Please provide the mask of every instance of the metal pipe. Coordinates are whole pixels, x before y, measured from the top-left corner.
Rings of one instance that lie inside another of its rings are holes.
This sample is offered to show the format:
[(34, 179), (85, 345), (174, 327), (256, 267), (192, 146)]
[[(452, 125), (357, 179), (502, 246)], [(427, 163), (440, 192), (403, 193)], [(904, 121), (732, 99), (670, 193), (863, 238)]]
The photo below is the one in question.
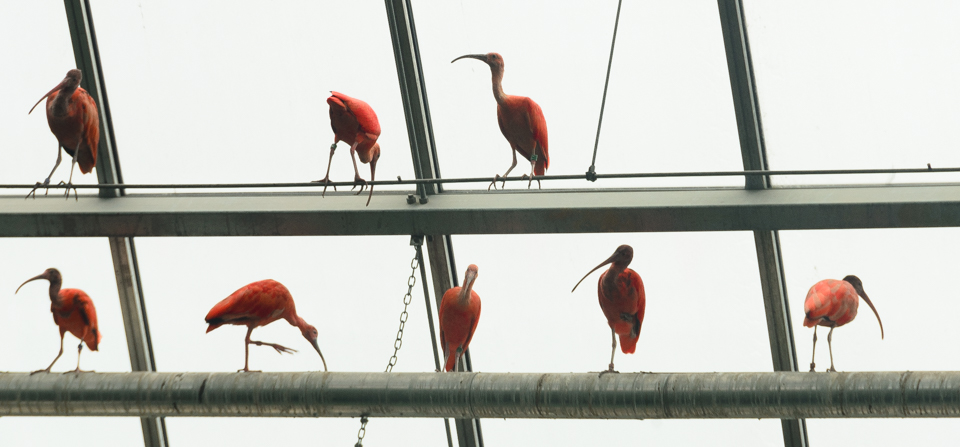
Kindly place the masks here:
[(790, 372), (738, 373), (632, 373), (610, 374), (585, 373), (563, 374), (507, 373), (354, 373), (338, 372), (264, 373), (162, 373), (0, 374), (0, 416), (116, 416), (325, 417), (411, 417), (627, 419), (685, 418), (777, 418), (960, 417), (960, 372), (907, 372), (794, 373)]

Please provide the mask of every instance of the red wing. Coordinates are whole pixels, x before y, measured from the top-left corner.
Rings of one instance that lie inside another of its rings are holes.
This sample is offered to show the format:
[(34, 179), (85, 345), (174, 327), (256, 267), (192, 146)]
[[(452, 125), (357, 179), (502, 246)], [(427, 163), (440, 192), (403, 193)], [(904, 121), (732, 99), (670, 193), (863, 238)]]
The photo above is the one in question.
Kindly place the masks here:
[(84, 338), (84, 341), (89, 349), (93, 351), (97, 351), (99, 342), (102, 338), (102, 334), (99, 331), (96, 311), (92, 301), (89, 296), (81, 291), (74, 299), (74, 306), (80, 314), (84, 322), (87, 323), (88, 330)]
[(77, 97), (83, 110), (82, 123), (85, 140), (83, 144), (87, 146), (88, 150), (81, 150), (76, 159), (83, 174), (90, 173), (96, 164), (99, 139), (99, 116), (96, 104), (92, 97), (84, 89), (78, 88), (79, 95)]
[(332, 95), (328, 102), (332, 99), (336, 98), (342, 103), (347, 112), (351, 114), (362, 132), (378, 136), (380, 135), (381, 131), (378, 119), (373, 109), (364, 101), (336, 92), (331, 92)]
[(549, 166), (548, 135), (546, 122), (542, 111), (539, 105), (527, 97), (524, 103), (528, 122), (530, 130), (535, 140), (543, 153), (543, 156), (538, 158), (535, 170), (535, 175), (544, 175)]
[(293, 307), (292, 298), (288, 299), (290, 293), (284, 288), (274, 287), (274, 285), (282, 287), (279, 283), (271, 280), (263, 280), (243, 287), (215, 305), (208, 313), (204, 320), (211, 325), (207, 332), (222, 324), (244, 324), (257, 323), (257, 325), (264, 325), (280, 317), (281, 313), (288, 307)]
[(463, 345), (465, 350), (468, 348), (474, 334), (478, 325), (481, 307), (479, 297), (477, 293), (471, 290), (472, 297), (470, 298), (477, 303), (475, 311), (469, 325), (469, 331), (466, 339)]
[(641, 277), (634, 271), (630, 269), (631, 277), (631, 281), (634, 289), (638, 291), (638, 300), (636, 312), (638, 322), (637, 333), (639, 334), (645, 314), (645, 289)]

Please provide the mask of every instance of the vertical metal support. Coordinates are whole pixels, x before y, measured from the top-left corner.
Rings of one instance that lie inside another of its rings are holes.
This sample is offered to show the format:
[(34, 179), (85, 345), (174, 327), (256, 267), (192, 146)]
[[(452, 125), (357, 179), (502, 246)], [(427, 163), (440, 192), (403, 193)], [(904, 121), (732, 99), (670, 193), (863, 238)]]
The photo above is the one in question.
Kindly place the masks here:
[[(418, 179), (440, 178), (439, 164), (435, 147), (424, 78), (419, 53), (412, 8), (408, 0), (385, 0), (387, 14), (392, 40), (415, 172)], [(438, 308), (444, 292), (457, 283), (456, 270), (450, 235), (428, 235), (426, 244), (432, 272), (435, 295)], [(483, 447), (479, 419), (456, 419), (455, 423), (460, 447)], [(421, 203), (426, 203), (428, 196), (442, 192), (442, 188), (436, 185), (425, 185), (418, 189)], [(462, 358), (461, 370), (473, 370), (469, 349)]]
[[(77, 66), (83, 72), (82, 85), (98, 104), (101, 128), (96, 171), (99, 184), (121, 184), (122, 180), (112, 125), (112, 118), (107, 97), (90, 5), (87, 0), (64, 0)], [(131, 365), (132, 371), (156, 371), (135, 249), (133, 238), (109, 238)], [(141, 418), (145, 447), (166, 447), (168, 443), (164, 418)], [(122, 189), (101, 188), (98, 195), (103, 198), (114, 198), (123, 195)]]
[[(768, 170), (757, 92), (743, 11), (742, 0), (718, 0), (718, 6), (741, 148), (744, 170)], [(754, 231), (773, 365), (775, 371), (797, 371), (798, 369), (783, 268), (778, 231)], [(804, 419), (781, 419), (784, 445), (788, 447), (807, 447), (809, 443)], [(759, 175), (745, 177), (745, 188), (750, 189), (765, 189), (770, 187), (769, 176)]]

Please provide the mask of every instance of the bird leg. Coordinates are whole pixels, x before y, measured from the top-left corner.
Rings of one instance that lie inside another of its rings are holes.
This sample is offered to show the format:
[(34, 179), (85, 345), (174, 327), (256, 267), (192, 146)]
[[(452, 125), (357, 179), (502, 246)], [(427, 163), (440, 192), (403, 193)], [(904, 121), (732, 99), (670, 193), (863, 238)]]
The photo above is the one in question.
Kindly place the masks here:
[(358, 186), (362, 188), (357, 192), (357, 196), (364, 191), (366, 185), (366, 181), (360, 177), (359, 173), (356, 159), (355, 155), (356, 149), (358, 142), (352, 145), (350, 149), (351, 157), (355, 171), (355, 176), (354, 185), (351, 189), (351, 191)]
[(462, 346), (458, 346), (456, 352), (455, 363), (454, 368), (454, 372), (459, 372), (460, 370), (460, 362), (463, 352), (464, 352)]
[(82, 350), (83, 343), (82, 339), (80, 343), (78, 346), (78, 355), (77, 368), (73, 371), (69, 371), (74, 373), (87, 372), (93, 372), (92, 370), (88, 371), (81, 370), (80, 367), (80, 354)]
[[(67, 183), (61, 182), (58, 184), (62, 185), (66, 185), (65, 190), (66, 188), (65, 198), (68, 199), (70, 190), (72, 185), (72, 174), (74, 166), (76, 163), (76, 154), (72, 158), (70, 174)], [(74, 186), (73, 190), (75, 194), (75, 200), (78, 200), (77, 190)]]
[[(38, 188), (43, 187), (48, 187), (52, 175), (55, 171), (61, 162), (62, 158), (62, 154), (59, 142), (57, 147), (58, 157), (54, 167), (49, 174), (46, 179), (42, 182), (37, 182), (35, 186), (27, 195), (25, 199), (31, 197), (29, 196), (33, 195), (35, 199), (35, 192)], [(45, 194), (48, 192), (48, 188)]]
[(827, 370), (827, 372), (836, 372), (836, 370), (834, 366), (832, 352), (832, 333), (834, 329), (832, 326), (828, 334), (828, 348), (830, 353), (831, 365), (830, 369)]
[(61, 343), (60, 350), (58, 354), (51, 364), (45, 369), (31, 372), (31, 375), (43, 372), (49, 373), (51, 371), (52, 367), (60, 357), (63, 353), (63, 342), (64, 334), (65, 333), (61, 332)]
[(516, 150), (512, 148), (512, 153), (513, 159), (511, 165), (506, 172), (502, 177), (498, 173), (495, 177), (493, 181), (489, 187), (488, 185), (488, 191), (492, 185), (496, 190), (496, 182), (502, 179), (503, 181), (502, 188), (505, 188), (505, 182), (507, 177), (517, 164)]
[(810, 366), (810, 372), (815, 372), (815, 348), (817, 340), (817, 336), (816, 334), (817, 328), (816, 324), (814, 327), (813, 344), (813, 355)]
[(608, 369), (599, 373), (600, 376), (607, 373), (618, 373), (618, 371), (614, 370), (614, 358), (617, 346), (616, 338), (616, 334), (613, 328), (611, 326), (612, 342), (612, 347), (611, 360)]
[[(313, 181), (314, 182), (321, 182), (325, 184), (322, 196), (323, 197), (325, 196), (325, 192), (327, 188), (327, 184), (330, 183), (329, 177), (329, 173), (333, 155), (336, 149), (336, 142), (330, 145), (330, 153), (328, 161), (328, 165), (324, 179)], [(333, 186), (335, 191), (336, 191), (336, 186)]]
[[(532, 186), (532, 182), (535, 178), (535, 165), (538, 159), (535, 151), (530, 160), (531, 164), (531, 171), (530, 175), (524, 174), (520, 179), (525, 179), (529, 178), (528, 189)], [(538, 189), (542, 189), (541, 181), (538, 178)]]

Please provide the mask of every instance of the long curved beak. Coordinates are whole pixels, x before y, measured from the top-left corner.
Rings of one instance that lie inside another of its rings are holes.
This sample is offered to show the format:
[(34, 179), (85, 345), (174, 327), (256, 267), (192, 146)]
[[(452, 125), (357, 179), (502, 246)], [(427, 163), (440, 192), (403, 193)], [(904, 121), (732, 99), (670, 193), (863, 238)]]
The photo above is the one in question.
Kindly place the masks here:
[(479, 60), (486, 62), (486, 55), (482, 54), (469, 54), (458, 57), (451, 61), (451, 63), (455, 62), (458, 60), (466, 58), (471, 58)]
[(44, 279), (48, 279), (43, 275), (45, 274), (41, 274), (27, 280), (19, 286), (15, 293), (15, 294), (26, 284), (35, 280)]
[(884, 333), (883, 329), (882, 322), (876, 309), (872, 302), (864, 292), (860, 291), (859, 292), (860, 295), (869, 306), (875, 315), (880, 325), (881, 333), (881, 338), (884, 339)]
[[(375, 143), (376, 151), (376, 156), (374, 156), (370, 163), (371, 175), (371, 182), (375, 181), (375, 175), (376, 165), (379, 158), (379, 145)], [(374, 186), (375, 185), (371, 184), (367, 202), (365, 206), (369, 206), (372, 196)]]
[(613, 262), (616, 253), (594, 268), (583, 277), (574, 287), (571, 291), (571, 294), (584, 279), (597, 270), (604, 266), (609, 264)]
[(29, 114), (33, 113), (32, 112), (36, 107), (41, 102), (55, 92), (62, 88), (66, 82), (66, 78), (62, 81), (55, 87), (48, 92), (42, 97), (38, 100), (36, 104), (32, 107), (28, 113)]
[(320, 349), (316, 340), (311, 340), (311, 343), (320, 356), (324, 366), (324, 370), (326, 373), (327, 369), (327, 365)]

